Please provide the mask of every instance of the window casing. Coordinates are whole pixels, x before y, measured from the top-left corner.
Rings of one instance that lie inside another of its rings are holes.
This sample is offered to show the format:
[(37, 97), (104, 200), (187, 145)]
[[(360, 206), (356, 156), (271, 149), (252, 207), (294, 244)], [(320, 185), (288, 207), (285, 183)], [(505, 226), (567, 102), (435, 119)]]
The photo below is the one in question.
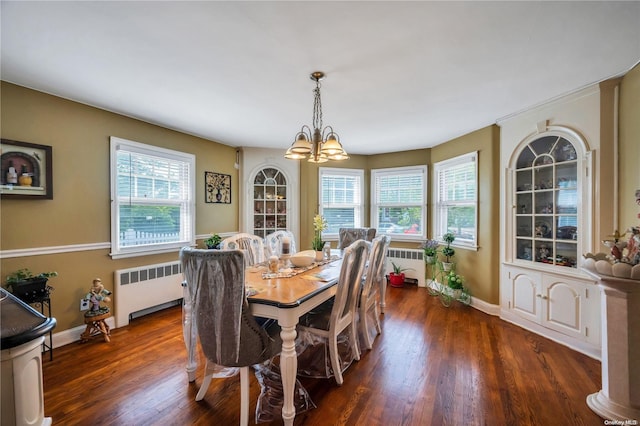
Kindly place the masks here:
[(377, 228), (377, 234), (385, 233), (391, 235), (396, 239), (419, 240), (424, 239), (426, 235), (427, 171), (427, 166), (412, 166), (408, 167), (391, 168), (372, 170), (371, 175), (371, 226)]
[(440, 240), (445, 233), (450, 232), (455, 235), (454, 245), (473, 248), (477, 248), (477, 195), (478, 191), (477, 166), (477, 152), (473, 152), (434, 164), (434, 169), (436, 182), (435, 237)]
[(195, 179), (195, 159), (194, 155), (143, 144), (111, 136), (110, 140), (111, 196), (111, 257), (118, 258), (160, 253), (176, 250), (186, 245), (195, 245)]
[(328, 228), (323, 233), (323, 237), (338, 238), (338, 228), (363, 227), (364, 201), (363, 190), (364, 171), (357, 169), (329, 168), (320, 167), (319, 172), (319, 188), (320, 200), (319, 213), (324, 217), (328, 224)]

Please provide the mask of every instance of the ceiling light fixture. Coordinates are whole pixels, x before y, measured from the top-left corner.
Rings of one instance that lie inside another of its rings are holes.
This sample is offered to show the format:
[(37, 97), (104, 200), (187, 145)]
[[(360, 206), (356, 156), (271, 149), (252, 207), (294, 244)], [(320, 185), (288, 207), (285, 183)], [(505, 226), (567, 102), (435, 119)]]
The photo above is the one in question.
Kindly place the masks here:
[(350, 158), (340, 143), (339, 137), (330, 125), (323, 128), (322, 115), (322, 109), (320, 91), (320, 82), (324, 77), (324, 73), (319, 71), (311, 73), (310, 78), (316, 82), (316, 87), (314, 91), (313, 122), (313, 132), (307, 125), (303, 125), (300, 132), (297, 133), (294, 142), (284, 155), (285, 158), (298, 160), (307, 158), (309, 162), (316, 163), (323, 163), (329, 160), (345, 160)]

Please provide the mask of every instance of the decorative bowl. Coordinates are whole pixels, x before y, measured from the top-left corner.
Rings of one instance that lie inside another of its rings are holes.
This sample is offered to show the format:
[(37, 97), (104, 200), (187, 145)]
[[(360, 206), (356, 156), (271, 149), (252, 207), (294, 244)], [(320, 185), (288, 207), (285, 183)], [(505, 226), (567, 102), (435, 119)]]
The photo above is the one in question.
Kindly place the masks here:
[(289, 260), (294, 267), (305, 267), (309, 266), (314, 263), (315, 257), (315, 252), (311, 250), (299, 252), (291, 256)]

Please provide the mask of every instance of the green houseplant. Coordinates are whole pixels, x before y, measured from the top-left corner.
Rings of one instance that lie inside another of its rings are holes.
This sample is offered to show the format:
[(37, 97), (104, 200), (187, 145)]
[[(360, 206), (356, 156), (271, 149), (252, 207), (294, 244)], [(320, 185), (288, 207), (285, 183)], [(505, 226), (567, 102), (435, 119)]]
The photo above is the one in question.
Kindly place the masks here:
[(451, 258), (455, 255), (455, 251), (453, 247), (451, 247), (451, 243), (455, 240), (455, 236), (452, 232), (448, 232), (443, 235), (443, 240), (445, 241), (446, 245), (441, 252), (445, 259), (444, 258), (443, 265), (443, 269), (448, 272), (451, 268)]
[(11, 292), (17, 297), (24, 300), (33, 300), (46, 295), (49, 291), (47, 284), (48, 279), (58, 275), (56, 271), (48, 272), (43, 272), (34, 275), (28, 268), (23, 268), (6, 276), (6, 285), (11, 288)]
[(413, 270), (412, 268), (403, 268), (392, 261), (393, 272), (389, 272), (389, 283), (394, 287), (402, 287), (405, 280), (405, 276), (404, 271)]
[(222, 240), (221, 236), (216, 233), (214, 233), (208, 238), (203, 241), (205, 245), (206, 245), (208, 249), (219, 249)]

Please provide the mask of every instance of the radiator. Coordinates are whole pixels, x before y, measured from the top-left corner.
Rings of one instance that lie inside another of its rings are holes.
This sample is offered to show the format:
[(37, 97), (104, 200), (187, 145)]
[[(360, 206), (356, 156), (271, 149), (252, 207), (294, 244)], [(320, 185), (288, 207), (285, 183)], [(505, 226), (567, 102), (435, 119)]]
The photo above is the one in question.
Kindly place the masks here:
[(419, 287), (425, 287), (425, 264), (423, 258), (423, 250), (417, 249), (389, 248), (387, 254), (387, 266), (386, 271), (388, 273), (393, 271), (392, 261), (402, 268), (411, 268), (408, 270), (404, 271), (406, 277), (409, 278), (416, 279)]
[(182, 298), (182, 288), (181, 283), (183, 279), (180, 261), (141, 266), (128, 269), (114, 271), (115, 293), (114, 307), (116, 312), (115, 321), (115, 327), (127, 326), (132, 318), (146, 314), (165, 307)]

